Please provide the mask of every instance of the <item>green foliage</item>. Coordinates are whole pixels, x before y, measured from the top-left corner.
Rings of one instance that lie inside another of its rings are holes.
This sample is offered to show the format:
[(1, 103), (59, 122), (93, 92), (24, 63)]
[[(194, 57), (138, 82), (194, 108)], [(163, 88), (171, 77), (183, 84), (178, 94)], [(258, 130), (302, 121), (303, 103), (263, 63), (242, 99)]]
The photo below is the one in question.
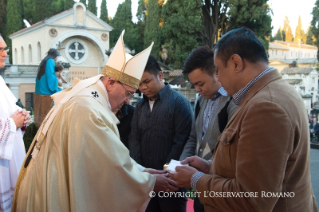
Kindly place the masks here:
[(123, 3), (119, 4), (115, 15), (111, 22), (111, 24), (114, 28), (112, 32), (111, 30), (110, 37), (110, 47), (114, 46), (121, 32), (125, 29), (124, 40), (127, 47), (138, 52), (138, 49), (141, 49), (142, 44), (140, 42), (139, 44), (139, 39), (138, 26), (132, 22), (131, 1), (132, 0), (125, 0)]
[[(146, 14), (147, 8), (146, 8), (148, 4), (148, 0), (139, 0), (138, 3), (138, 8), (136, 16), (138, 21), (137, 23), (138, 33), (138, 40), (137, 42), (141, 44), (141, 45), (136, 49), (138, 53), (139, 52), (143, 50), (144, 39), (144, 35), (146, 23)], [(148, 45), (150, 45), (149, 43)]]
[[(156, 56), (158, 56), (160, 49), (160, 35), (159, 18), (160, 12), (158, 2), (157, 0), (148, 0), (147, 17), (145, 22), (144, 39), (144, 48), (148, 46), (153, 42), (154, 42), (153, 48), (151, 53), (155, 55)], [(142, 19), (142, 15), (141, 13), (141, 17)]]
[(298, 24), (296, 28), (294, 42), (297, 43), (306, 43), (306, 36), (304, 30), (302, 29), (301, 18), (299, 15)]
[(26, 153), (27, 152), (36, 134), (38, 129), (36, 128), (35, 123), (30, 124), (27, 128), (23, 137)]
[(281, 28), (279, 28), (274, 38), (274, 40), (284, 41), (283, 40), (282, 32)]
[[(315, 5), (312, 12), (313, 17), (311, 23), (311, 32), (313, 33), (314, 39), (314, 43), (318, 48), (319, 50), (319, 0), (316, 0)], [(319, 51), (318, 49), (317, 57), (319, 60)]]
[(235, 28), (242, 27), (246, 27), (252, 30), (259, 38), (264, 45), (265, 49), (268, 49), (269, 43), (269, 38), (271, 34), (272, 27), (271, 26), (271, 18), (270, 14), (271, 10), (267, 2), (269, 0), (228, 0), (230, 10), (229, 8), (228, 14), (229, 20), (227, 24), (227, 31)]
[(35, 5), (34, 0), (23, 0), (24, 14), (24, 19), (26, 19), (31, 25), (35, 22), (34, 21)]
[(60, 12), (64, 11), (65, 4), (65, 0), (57, 0), (53, 2), (52, 3), (52, 7), (53, 15), (56, 14), (60, 13)]
[(86, 0), (80, 0), (79, 2), (83, 3), (87, 8), (87, 5)]
[(102, 0), (100, 8), (100, 19), (107, 23), (109, 23), (109, 19), (108, 15), (107, 4), (106, 0)]
[(7, 8), (7, 4), (6, 0), (0, 0), (0, 27), (1, 25), (0, 29), (0, 33), (4, 39), (6, 35), (5, 31), (6, 25), (7, 12), (6, 9)]
[(73, 7), (74, 4), (74, 0), (63, 0), (65, 1), (64, 4), (64, 10), (67, 10)]
[(314, 39), (313, 41), (314, 36), (311, 30), (310, 26), (309, 25), (307, 32), (306, 37), (307, 35), (306, 44), (313, 45), (314, 45)]
[(97, 11), (96, 0), (88, 0), (88, 10), (94, 14), (97, 15)]
[(34, 23), (44, 20), (46, 18), (50, 18), (54, 13), (52, 6), (53, 0), (34, 0), (35, 9), (34, 18)]
[(164, 22), (163, 26), (161, 30), (161, 36), (164, 44), (168, 45), (168, 60), (172, 63), (174, 68), (179, 68), (181, 69), (185, 60), (191, 51), (200, 44), (198, 40), (201, 29), (202, 31), (201, 16), (201, 0), (169, 0), (162, 6), (162, 17)]

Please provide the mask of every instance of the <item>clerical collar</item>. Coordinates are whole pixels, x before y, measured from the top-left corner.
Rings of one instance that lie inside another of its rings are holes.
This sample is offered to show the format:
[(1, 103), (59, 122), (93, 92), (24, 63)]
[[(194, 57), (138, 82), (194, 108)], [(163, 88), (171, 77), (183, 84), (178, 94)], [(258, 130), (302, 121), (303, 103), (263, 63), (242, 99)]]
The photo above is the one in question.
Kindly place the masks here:
[(106, 98), (108, 105), (109, 109), (112, 111), (111, 105), (109, 100), (107, 91), (102, 81), (100, 80), (98, 80), (97, 85), (98, 83), (98, 87), (99, 85), (104, 92), (104, 94)]

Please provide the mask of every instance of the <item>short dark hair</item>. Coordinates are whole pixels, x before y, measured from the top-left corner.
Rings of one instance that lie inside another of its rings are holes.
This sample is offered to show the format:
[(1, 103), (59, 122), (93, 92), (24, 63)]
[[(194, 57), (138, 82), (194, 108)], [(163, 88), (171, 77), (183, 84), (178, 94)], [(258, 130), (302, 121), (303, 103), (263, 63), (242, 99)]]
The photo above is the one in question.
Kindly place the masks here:
[(234, 54), (238, 54), (242, 59), (245, 59), (252, 63), (257, 63), (255, 62), (262, 61), (268, 63), (268, 58), (264, 47), (258, 38), (254, 33), (254, 32), (249, 29), (245, 27), (240, 27), (242, 28), (237, 28), (230, 31), (225, 34), (221, 38), (216, 44), (214, 48), (215, 53), (221, 60), (226, 67), (228, 59)]
[(55, 72), (58, 72), (64, 69), (64, 66), (62, 64), (58, 63), (57, 63), (55, 67)]
[(158, 75), (158, 73), (162, 71), (154, 55), (150, 55), (147, 62), (144, 72), (148, 72), (156, 76)]
[(199, 68), (204, 72), (205, 72), (211, 76), (212, 76), (215, 71), (214, 58), (214, 52), (207, 46), (203, 46), (193, 49), (184, 63), (182, 74), (188, 74), (192, 72), (194, 70)]

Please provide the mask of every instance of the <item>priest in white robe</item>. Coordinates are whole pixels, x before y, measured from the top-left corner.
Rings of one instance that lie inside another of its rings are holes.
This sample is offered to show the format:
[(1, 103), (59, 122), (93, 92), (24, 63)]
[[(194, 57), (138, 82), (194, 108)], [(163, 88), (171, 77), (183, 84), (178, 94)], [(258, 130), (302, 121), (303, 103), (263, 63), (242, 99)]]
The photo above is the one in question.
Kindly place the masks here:
[[(17, 100), (15, 97), (6, 85), (6, 83), (0, 75), (0, 211), (11, 211), (11, 207), (16, 183), (21, 166), (24, 158), (26, 154), (24, 144), (22, 139), (23, 135), (21, 129), (29, 120), (29, 114), (16, 105)], [(7, 54), (7, 48), (6, 44), (0, 34), (0, 68), (4, 67)]]
[[(128, 150), (120, 140), (117, 126), (118, 120), (114, 114), (125, 104), (129, 103), (131, 96), (137, 89), (151, 50), (152, 45), (147, 49), (133, 57), (124, 53), (123, 31), (108, 61), (100, 75), (75, 83), (73, 88), (54, 94), (53, 98), (55, 105), (44, 120), (26, 156), (17, 184), (12, 211), (112, 211), (116, 212), (139, 211), (144, 211), (150, 198), (150, 193), (162, 176), (155, 176), (141, 171), (135, 161), (130, 158)], [(174, 184), (172, 180), (170, 179), (162, 185), (168, 189)]]

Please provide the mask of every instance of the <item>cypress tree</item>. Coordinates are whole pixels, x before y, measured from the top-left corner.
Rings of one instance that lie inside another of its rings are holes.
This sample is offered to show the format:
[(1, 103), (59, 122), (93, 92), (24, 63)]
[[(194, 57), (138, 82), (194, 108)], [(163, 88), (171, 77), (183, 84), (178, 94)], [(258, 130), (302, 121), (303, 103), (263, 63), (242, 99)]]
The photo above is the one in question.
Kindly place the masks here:
[(168, 0), (162, 7), (161, 17), (164, 22), (163, 26), (161, 29), (161, 38), (163, 42), (164, 47), (168, 49), (169, 56), (168, 57), (168, 61), (173, 64), (173, 67), (178, 68), (182, 68), (184, 62), (191, 50), (199, 45), (200, 31), (202, 30), (201, 17), (201, 0)]
[(94, 14), (97, 15), (97, 11), (96, 0), (88, 0), (88, 10)]
[(108, 15), (107, 4), (106, 0), (102, 0), (100, 8), (100, 19), (106, 22), (107, 23), (109, 23), (109, 19)]
[(274, 38), (274, 40), (283, 41), (282, 32), (281, 28), (279, 28)]
[(160, 47), (160, 37), (159, 18), (159, 14), (160, 12), (158, 2), (157, 0), (148, 0), (147, 17), (145, 22), (144, 41), (144, 48), (150, 45), (150, 44), (153, 40), (154, 44), (151, 53), (157, 56), (159, 55)]
[(34, 23), (41, 21), (52, 16), (53, 15), (52, 0), (34, 0), (35, 9), (34, 18)]
[(62, 9), (67, 10), (73, 7), (74, 3), (74, 0), (63, 0), (65, 1), (64, 4), (64, 8)]
[(25, 19), (32, 25), (34, 23), (34, 19), (35, 9), (34, 0), (23, 0), (24, 14), (24, 19)]
[(317, 57), (319, 61), (319, 0), (316, 0), (315, 5), (313, 8), (312, 14), (313, 16), (311, 23), (311, 32), (313, 33), (314, 37), (314, 43), (318, 48)]
[(86, 0), (80, 0), (79, 2), (83, 3), (87, 8), (87, 5)]
[(294, 42), (297, 43), (306, 43), (306, 38), (303, 28), (302, 30), (301, 18), (299, 15), (298, 24), (296, 28)]
[(0, 29), (0, 33), (5, 40), (6, 32), (5, 34), (6, 22), (7, 12), (6, 7), (7, 9), (6, 0), (0, 0), (0, 27), (1, 25)]
[(145, 44), (144, 43), (144, 37), (146, 17), (146, 9), (148, 1), (149, 0), (139, 0), (138, 3), (138, 9), (136, 15), (138, 22), (137, 21), (138, 35), (138, 39), (139, 47), (137, 48), (137, 52), (139, 52), (143, 50), (143, 46), (147, 45)]
[(293, 36), (291, 28), (289, 24), (289, 20), (287, 16), (285, 16), (283, 31), (285, 32), (285, 37), (284, 41), (288, 42), (292, 42), (293, 40)]

